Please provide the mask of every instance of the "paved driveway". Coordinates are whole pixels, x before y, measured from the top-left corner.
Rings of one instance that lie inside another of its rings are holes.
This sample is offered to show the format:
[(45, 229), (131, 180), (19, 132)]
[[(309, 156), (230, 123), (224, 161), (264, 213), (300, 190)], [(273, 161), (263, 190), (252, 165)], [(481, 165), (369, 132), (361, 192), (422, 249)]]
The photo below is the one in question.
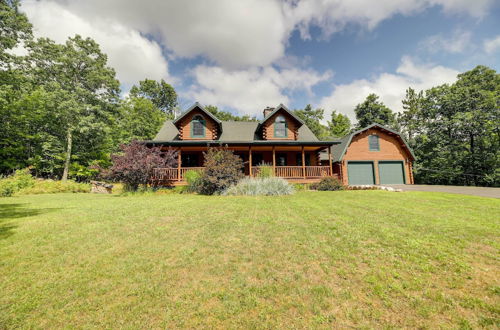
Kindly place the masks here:
[(479, 187), (459, 186), (432, 185), (431, 185), (384, 185), (400, 189), (404, 191), (416, 191), (439, 192), (452, 193), (470, 195), (480, 196), (485, 197), (500, 198), (500, 188)]

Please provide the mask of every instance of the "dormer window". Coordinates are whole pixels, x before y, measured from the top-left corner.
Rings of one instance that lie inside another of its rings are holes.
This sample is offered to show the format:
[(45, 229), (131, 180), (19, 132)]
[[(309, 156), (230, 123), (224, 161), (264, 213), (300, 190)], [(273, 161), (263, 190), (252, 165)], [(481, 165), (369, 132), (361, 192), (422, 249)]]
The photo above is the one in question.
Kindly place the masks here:
[(379, 138), (379, 136), (377, 135), (370, 135), (369, 138), (369, 150), (372, 151), (380, 151)]
[(204, 138), (205, 136), (205, 121), (201, 115), (196, 115), (192, 118), (191, 123), (191, 137), (194, 138)]
[(281, 138), (286, 138), (287, 136), (288, 131), (287, 128), (287, 123), (285, 117), (281, 115), (280, 115), (276, 117), (274, 124), (274, 137)]

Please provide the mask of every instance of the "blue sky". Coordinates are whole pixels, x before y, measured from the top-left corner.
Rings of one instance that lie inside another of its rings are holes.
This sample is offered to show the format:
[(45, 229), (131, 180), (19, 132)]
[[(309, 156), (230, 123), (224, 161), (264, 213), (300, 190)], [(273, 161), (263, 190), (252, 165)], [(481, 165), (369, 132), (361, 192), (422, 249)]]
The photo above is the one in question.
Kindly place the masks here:
[(500, 63), (500, 7), (497, 0), (402, 0), (398, 1), (344, 0), (216, 0), (212, 1), (154, 0), (143, 1), (101, 0), (23, 0), (22, 7), (34, 25), (35, 35), (49, 37), (59, 42), (76, 33), (94, 38), (109, 57), (109, 65), (115, 68), (125, 96), (130, 86), (143, 78), (164, 79), (175, 87), (180, 97), (180, 108), (186, 108), (196, 101), (241, 114), (260, 115), (265, 106), (283, 103), (292, 108), (302, 108), (308, 103), (325, 109), (326, 118), (334, 109), (353, 118), (353, 108), (370, 93), (377, 93), (385, 103), (395, 111), (401, 111), (401, 100), (407, 87), (422, 89), (454, 81), (457, 74), (482, 64), (498, 70)]

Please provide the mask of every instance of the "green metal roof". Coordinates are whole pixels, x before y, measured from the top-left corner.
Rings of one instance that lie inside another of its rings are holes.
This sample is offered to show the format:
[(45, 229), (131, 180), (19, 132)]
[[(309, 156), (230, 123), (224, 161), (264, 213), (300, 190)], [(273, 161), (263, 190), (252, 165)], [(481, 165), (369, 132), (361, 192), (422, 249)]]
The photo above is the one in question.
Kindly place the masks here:
[[(258, 133), (259, 122), (229, 121), (222, 121), (220, 122), (222, 133), (218, 139), (212, 141), (221, 142), (235, 142), (233, 141), (243, 142), (264, 141)], [(163, 142), (180, 140), (178, 136), (179, 131), (172, 121), (167, 120), (163, 125), (156, 137), (151, 142), (159, 141)], [(297, 142), (315, 142), (319, 141), (310, 129), (306, 125), (302, 125), (298, 130), (298, 140), (293, 140)]]
[[(197, 102), (187, 110), (178, 118), (172, 121), (170, 120), (165, 121), (162, 127), (153, 140), (144, 142), (153, 144), (174, 145), (205, 145), (209, 144), (213, 145), (222, 144), (253, 144), (268, 145), (272, 144), (279, 145), (303, 145), (305, 144), (323, 146), (330, 146), (339, 143), (339, 141), (319, 141), (312, 131), (304, 124), (302, 120), (281, 104), (260, 122), (232, 121), (221, 121), (212, 114), (204, 109), (202, 105)], [(195, 108), (198, 108), (203, 111), (211, 118), (219, 124), (221, 133), (217, 140), (179, 140), (179, 131), (176, 125), (183, 117)], [(298, 128), (298, 140), (263, 140), (260, 133), (260, 126), (275, 113), (280, 110), (284, 110), (302, 125)]]
[(171, 140), (178, 140), (178, 138), (179, 132), (177, 128), (171, 120), (166, 120), (160, 130), (157, 134), (154, 140), (162, 140), (166, 141)]

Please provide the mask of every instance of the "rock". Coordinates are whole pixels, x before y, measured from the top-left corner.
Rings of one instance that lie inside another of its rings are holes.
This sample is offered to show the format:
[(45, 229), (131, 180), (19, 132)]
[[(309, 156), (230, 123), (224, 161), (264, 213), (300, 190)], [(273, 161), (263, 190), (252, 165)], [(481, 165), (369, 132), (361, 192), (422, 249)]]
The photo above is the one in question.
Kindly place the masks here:
[(91, 193), (111, 194), (112, 192), (113, 185), (105, 183), (106, 182), (92, 181), (91, 182)]

